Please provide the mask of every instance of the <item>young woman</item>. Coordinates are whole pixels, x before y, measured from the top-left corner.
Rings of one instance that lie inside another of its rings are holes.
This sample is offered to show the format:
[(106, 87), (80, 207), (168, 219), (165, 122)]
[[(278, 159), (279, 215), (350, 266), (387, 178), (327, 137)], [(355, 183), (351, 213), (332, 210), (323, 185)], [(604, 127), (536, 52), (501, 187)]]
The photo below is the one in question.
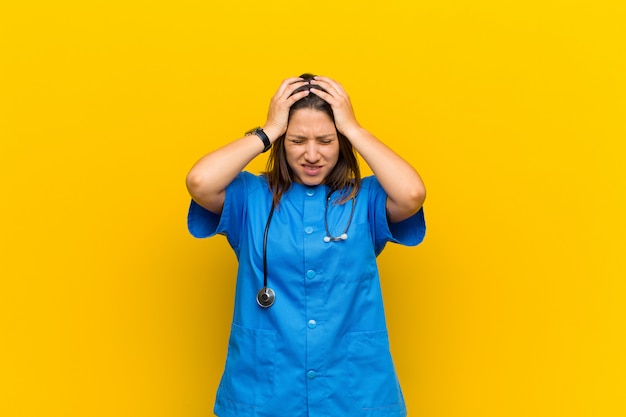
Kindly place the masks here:
[[(388, 241), (415, 246), (423, 240), (425, 227), (422, 205), (425, 198), (425, 187), (418, 173), (404, 160), (357, 122), (348, 96), (340, 84), (329, 78), (306, 74), (283, 81), (272, 99), (265, 125), (201, 158), (187, 175), (187, 186), (192, 198), (188, 221), (189, 230), (196, 238), (225, 234), (239, 261), (234, 311), (225, 370), (218, 390), (214, 412), (221, 417), (290, 417), (337, 416), (400, 417), (407, 414), (390, 353), (376, 258)], [(242, 171), (251, 160), (271, 147), (267, 173), (258, 176)], [(355, 151), (359, 153), (371, 168), (375, 176), (361, 178)]]

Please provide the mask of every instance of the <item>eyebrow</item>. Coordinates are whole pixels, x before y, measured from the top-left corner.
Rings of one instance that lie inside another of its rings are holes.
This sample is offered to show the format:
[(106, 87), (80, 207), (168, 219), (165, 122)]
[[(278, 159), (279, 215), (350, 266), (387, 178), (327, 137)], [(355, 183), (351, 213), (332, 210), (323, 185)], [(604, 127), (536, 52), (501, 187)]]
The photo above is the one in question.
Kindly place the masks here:
[[(320, 135), (315, 137), (315, 139), (321, 139), (334, 137), (338, 136), (334, 133), (327, 133), (329, 134)], [(304, 139), (308, 139), (308, 137), (303, 135), (289, 134), (290, 135), (286, 135), (291, 138)]]

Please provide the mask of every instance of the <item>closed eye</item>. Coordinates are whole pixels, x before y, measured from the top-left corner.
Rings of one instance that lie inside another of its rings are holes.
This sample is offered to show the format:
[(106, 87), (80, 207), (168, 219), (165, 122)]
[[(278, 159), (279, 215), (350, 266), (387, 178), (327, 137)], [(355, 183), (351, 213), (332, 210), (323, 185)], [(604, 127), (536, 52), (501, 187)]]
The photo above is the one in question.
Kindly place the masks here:
[[(337, 138), (335, 135), (329, 134), (327, 135), (323, 135), (315, 138), (316, 141), (321, 144), (326, 145), (333, 143)], [(297, 145), (305, 144), (309, 139), (303, 136), (291, 135), (287, 138), (290, 142)]]

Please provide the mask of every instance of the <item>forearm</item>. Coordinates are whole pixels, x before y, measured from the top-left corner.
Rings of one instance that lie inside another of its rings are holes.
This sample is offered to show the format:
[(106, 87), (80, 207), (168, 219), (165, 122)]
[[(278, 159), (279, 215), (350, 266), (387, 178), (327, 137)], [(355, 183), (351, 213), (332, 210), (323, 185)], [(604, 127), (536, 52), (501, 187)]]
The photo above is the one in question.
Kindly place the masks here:
[[(225, 197), (226, 188), (249, 162), (262, 152), (264, 148), (264, 142), (255, 134), (241, 138), (222, 147), (206, 155), (195, 164), (187, 176), (187, 187), (193, 199), (207, 209), (217, 214), (221, 213)], [(271, 99), (268, 117), (263, 129), (270, 142), (274, 143), (286, 130), (288, 122), (289, 110), (292, 104), (308, 94), (308, 90), (292, 94), (297, 89), (307, 83), (301, 78), (288, 78), (282, 82), (277, 92)]]
[(389, 217), (392, 222), (397, 222), (405, 219), (416, 213), (421, 207), (425, 199), (426, 193), (424, 184), (420, 176), (412, 166), (390, 148), (364, 128), (357, 126), (346, 132), (346, 135), (356, 150), (370, 167), (388, 196), (387, 209)]
[(221, 212), (225, 196), (225, 189), (243, 169), (250, 162), (263, 151), (263, 142), (255, 135), (249, 135), (234, 141), (204, 156), (196, 162), (187, 175), (186, 182), (189, 193), (196, 202), (205, 208), (217, 214)]

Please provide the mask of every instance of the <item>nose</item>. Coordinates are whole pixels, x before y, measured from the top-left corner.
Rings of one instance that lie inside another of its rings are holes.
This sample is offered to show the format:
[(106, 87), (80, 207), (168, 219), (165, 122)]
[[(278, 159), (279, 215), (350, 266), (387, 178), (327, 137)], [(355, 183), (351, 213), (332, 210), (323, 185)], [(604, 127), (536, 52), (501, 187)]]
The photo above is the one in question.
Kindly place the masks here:
[(320, 159), (320, 155), (319, 150), (317, 143), (313, 140), (312, 140), (307, 141), (307, 142), (304, 156), (307, 161), (312, 163), (316, 162)]

